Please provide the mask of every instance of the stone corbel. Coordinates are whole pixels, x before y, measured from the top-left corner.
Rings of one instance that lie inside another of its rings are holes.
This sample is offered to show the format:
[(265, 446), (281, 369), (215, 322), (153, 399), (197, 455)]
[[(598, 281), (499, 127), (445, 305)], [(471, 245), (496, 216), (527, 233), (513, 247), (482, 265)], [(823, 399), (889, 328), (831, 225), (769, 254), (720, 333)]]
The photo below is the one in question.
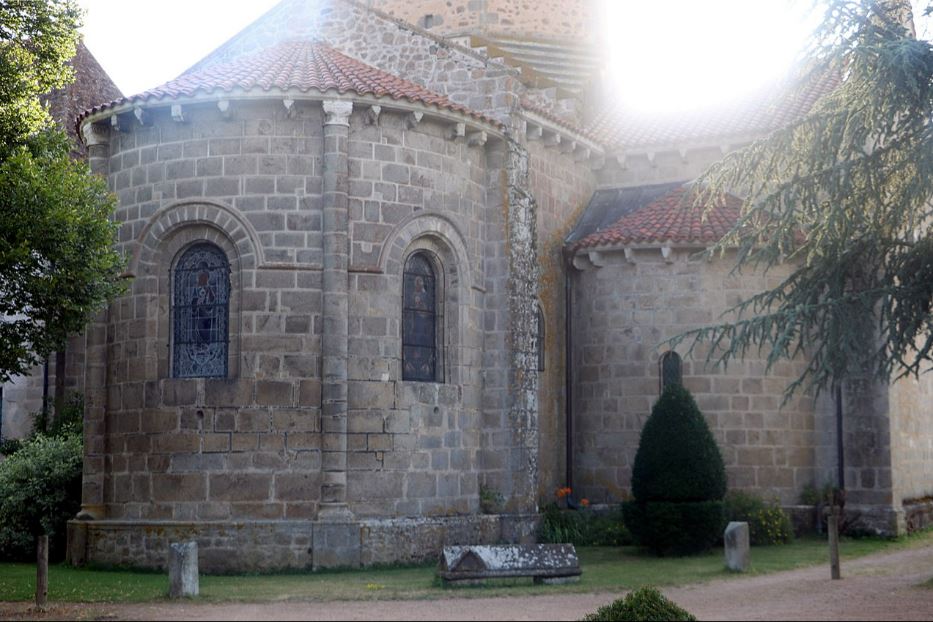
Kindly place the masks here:
[(89, 147), (99, 145), (105, 145), (110, 143), (110, 128), (106, 125), (102, 123), (89, 123), (82, 126), (82, 137), (85, 145)]
[(623, 170), (627, 170), (627, 156), (624, 154), (620, 154), (615, 157), (618, 166)]
[(286, 111), (286, 117), (290, 119), (294, 117), (296, 111), (295, 104), (295, 100), (286, 98), (281, 101), (283, 101), (283, 105)]
[(688, 152), (687, 148), (683, 147), (678, 150), (681, 159), (681, 163), (686, 164), (688, 161)]
[(342, 100), (324, 100), (322, 105), (325, 116), (324, 125), (344, 125), (349, 126), (349, 118), (353, 109), (353, 102)]
[(453, 140), (460, 138), (465, 136), (466, 128), (465, 123), (455, 123), (448, 128), (447, 133), (447, 138)]
[(110, 127), (112, 131), (119, 132), (123, 131), (126, 129), (122, 124), (120, 118), (118, 114), (113, 114), (110, 118)]
[(487, 140), (487, 135), (485, 131), (479, 131), (471, 133), (467, 136), (467, 142), (469, 146), (482, 146), (486, 144)]
[(406, 124), (408, 129), (412, 129), (416, 127), (422, 121), (423, 117), (423, 112), (412, 112), (406, 116)]
[(228, 120), (232, 117), (232, 108), (230, 100), (219, 100), (217, 103), (217, 107), (223, 119)]
[(527, 127), (526, 135), (528, 140), (532, 141), (542, 139), (543, 135), (544, 128), (539, 125), (533, 125), (529, 123)]
[(381, 105), (372, 105), (367, 112), (365, 119), (367, 124), (372, 125), (378, 125), (378, 121), (381, 113)]
[(582, 148), (578, 148), (574, 153), (574, 160), (578, 162), (585, 161), (589, 160), (591, 155), (591, 149), (584, 147)]
[(546, 147), (559, 147), (561, 144), (561, 138), (560, 134), (555, 133), (551, 133), (544, 139), (544, 143)]
[(185, 118), (184, 113), (182, 105), (178, 104), (173, 104), (171, 107), (171, 117), (174, 122), (179, 123), (185, 123)]
[(605, 267), (606, 263), (603, 256), (600, 252), (594, 251), (590, 251), (588, 254), (588, 258), (591, 264), (596, 267)]
[(562, 142), (559, 147), (559, 151), (562, 153), (573, 153), (577, 147), (577, 143), (574, 141), (569, 141), (567, 142)]
[(672, 247), (667, 243), (666, 245), (662, 246), (660, 250), (663, 257), (666, 263), (673, 263)]
[(656, 153), (652, 151), (653, 152), (648, 152), (645, 154), (647, 158), (650, 167), (652, 168), (656, 168)]
[(630, 247), (624, 247), (624, 254), (626, 261), (630, 264), (635, 264), (634, 250)]
[(151, 124), (151, 118), (148, 112), (143, 109), (139, 106), (135, 106), (133, 112), (134, 116), (137, 120), (139, 124), (143, 126), (147, 126)]

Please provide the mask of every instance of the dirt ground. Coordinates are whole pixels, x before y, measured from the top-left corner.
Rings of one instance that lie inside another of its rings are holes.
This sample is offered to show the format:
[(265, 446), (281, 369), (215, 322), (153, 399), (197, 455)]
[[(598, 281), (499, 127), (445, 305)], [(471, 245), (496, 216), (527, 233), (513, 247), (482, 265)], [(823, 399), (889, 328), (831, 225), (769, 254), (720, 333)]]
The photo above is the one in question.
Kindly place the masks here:
[[(867, 557), (844, 563), (842, 581), (830, 581), (828, 565), (755, 577), (664, 589), (665, 594), (702, 620), (933, 620), (933, 588), (922, 588), (917, 586), (933, 578), (933, 547)], [(575, 620), (622, 595), (615, 593), (574, 594), (492, 598), (460, 598), (424, 601), (298, 602), (203, 604), (161, 602), (137, 605), (57, 605), (46, 614), (37, 616), (31, 612), (27, 603), (0, 603), (0, 619), (207, 620), (373, 620)]]

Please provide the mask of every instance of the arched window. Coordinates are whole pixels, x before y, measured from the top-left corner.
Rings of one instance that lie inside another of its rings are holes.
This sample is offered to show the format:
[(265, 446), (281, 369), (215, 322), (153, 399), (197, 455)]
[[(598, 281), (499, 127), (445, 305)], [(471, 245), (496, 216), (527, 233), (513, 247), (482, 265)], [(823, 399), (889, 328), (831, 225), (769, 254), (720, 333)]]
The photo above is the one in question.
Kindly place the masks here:
[(537, 313), (537, 347), (538, 371), (540, 372), (545, 371), (545, 339), (546, 335), (545, 330), (545, 318), (541, 306), (537, 305), (536, 309)]
[(668, 351), (662, 355), (659, 361), (660, 375), (660, 387), (661, 393), (668, 385), (675, 384), (682, 385), (682, 362), (680, 357), (676, 352)]
[(174, 267), (172, 301), (172, 376), (179, 378), (210, 377), (226, 377), (228, 372), (228, 347), (229, 325), (230, 269), (226, 256), (217, 246), (209, 243), (199, 243), (185, 250)]
[(402, 343), (402, 380), (430, 382), (442, 381), (439, 365), (439, 346), (440, 340), (438, 314), (437, 278), (433, 262), (426, 252), (416, 252), (409, 257), (405, 265), (403, 276)]

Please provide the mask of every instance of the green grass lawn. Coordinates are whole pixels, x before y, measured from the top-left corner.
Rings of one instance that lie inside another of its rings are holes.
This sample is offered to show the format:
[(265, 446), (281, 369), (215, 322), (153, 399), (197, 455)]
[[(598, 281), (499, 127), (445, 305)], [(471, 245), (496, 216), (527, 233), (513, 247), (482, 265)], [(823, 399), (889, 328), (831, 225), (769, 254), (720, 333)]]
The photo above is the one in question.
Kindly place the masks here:
[[(441, 597), (480, 597), (568, 592), (585, 592), (628, 589), (644, 585), (670, 586), (741, 576), (725, 570), (721, 552), (691, 558), (657, 558), (640, 552), (633, 547), (609, 548), (579, 548), (583, 575), (580, 583), (561, 586), (533, 586), (530, 579), (489, 582), (486, 587), (443, 587), (435, 577), (434, 566), (266, 575), (202, 576), (200, 584), (202, 599), (212, 601), (349, 600), (386, 599), (429, 599)], [(62, 565), (50, 567), (50, 601), (91, 602), (142, 602), (166, 598), (167, 574), (124, 570), (77, 569)], [(804, 538), (787, 545), (752, 548), (752, 575), (828, 563), (828, 549), (825, 541), (814, 538)], [(897, 540), (869, 539), (842, 539), (842, 559), (851, 559), (873, 553), (933, 545), (933, 530)], [(0, 565), (0, 601), (31, 600), (34, 595), (35, 565), (4, 563)]]

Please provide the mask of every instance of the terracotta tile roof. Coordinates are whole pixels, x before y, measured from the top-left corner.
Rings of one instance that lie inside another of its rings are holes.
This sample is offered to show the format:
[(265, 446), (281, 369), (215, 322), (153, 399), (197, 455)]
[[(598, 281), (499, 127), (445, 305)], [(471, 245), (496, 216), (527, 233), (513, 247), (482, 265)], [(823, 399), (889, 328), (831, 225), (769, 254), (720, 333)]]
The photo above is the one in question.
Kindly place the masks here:
[(690, 196), (686, 196), (692, 186), (683, 185), (667, 193), (638, 210), (623, 217), (610, 226), (587, 236), (574, 245), (573, 249), (664, 243), (709, 245), (716, 242), (732, 229), (740, 216), (741, 200), (728, 194), (721, 204), (706, 210), (702, 207), (694, 207)]
[(789, 80), (773, 84), (743, 98), (719, 106), (673, 114), (661, 115), (635, 112), (622, 106), (618, 102), (610, 103), (597, 114), (586, 128), (589, 133), (601, 137), (606, 146), (629, 149), (643, 146), (672, 144), (732, 135), (758, 133), (776, 128), (788, 123), (806, 113), (820, 97), (832, 91), (839, 83), (837, 76), (826, 74), (794, 94)]
[(521, 102), (522, 108), (544, 118), (559, 127), (566, 129), (592, 141), (600, 145), (605, 143), (598, 135), (591, 132), (580, 124), (561, 116), (524, 97)]
[(78, 123), (91, 114), (126, 104), (144, 104), (214, 93), (229, 93), (237, 89), (244, 91), (268, 91), (272, 90), (310, 92), (336, 91), (341, 94), (350, 93), (401, 100), (464, 114), (486, 123), (500, 127), (499, 123), (412, 82), (393, 75), (349, 57), (322, 43), (306, 41), (291, 41), (277, 44), (256, 53), (238, 57), (228, 62), (215, 64), (185, 74), (163, 85), (136, 95), (120, 98), (86, 111), (78, 118)]

